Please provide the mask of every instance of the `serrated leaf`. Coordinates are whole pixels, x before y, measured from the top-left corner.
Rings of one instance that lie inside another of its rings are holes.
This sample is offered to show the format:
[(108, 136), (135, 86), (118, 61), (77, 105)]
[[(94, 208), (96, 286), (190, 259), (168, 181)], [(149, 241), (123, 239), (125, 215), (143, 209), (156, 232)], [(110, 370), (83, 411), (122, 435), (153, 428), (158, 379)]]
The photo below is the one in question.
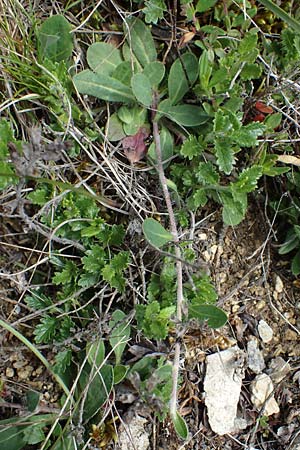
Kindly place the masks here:
[(85, 94), (90, 95), (103, 100), (109, 101), (124, 102), (126, 103), (134, 101), (135, 99), (131, 89), (127, 86), (114, 78), (108, 76), (100, 75), (89, 70), (84, 70), (78, 74), (73, 77), (73, 81), (77, 89), (81, 94)]
[(247, 81), (245, 80), (259, 79), (262, 73), (262, 66), (259, 65), (255, 63), (245, 63), (241, 71), (240, 75), (241, 79)]
[(41, 317), (40, 323), (36, 326), (34, 331), (36, 344), (37, 343), (48, 343), (54, 338), (56, 331), (57, 318), (53, 317), (47, 315), (42, 318)]
[(87, 51), (87, 61), (91, 69), (96, 73), (109, 76), (112, 75), (117, 66), (122, 63), (122, 60), (120, 50), (115, 47), (111, 44), (103, 42), (97, 42), (91, 45), (90, 45)]
[(203, 320), (207, 321), (209, 327), (214, 329), (222, 327), (227, 321), (227, 316), (225, 312), (221, 309), (213, 305), (207, 304), (199, 305), (193, 304), (189, 306), (189, 318), (194, 318), (203, 321)]
[(143, 225), (143, 230), (145, 237), (150, 244), (155, 247), (159, 248), (163, 246), (165, 244), (171, 241), (173, 241), (173, 237), (171, 233), (166, 230), (165, 229), (159, 222), (154, 219), (150, 218), (144, 220)]
[(168, 99), (160, 103), (158, 107), (158, 111), (173, 121), (183, 126), (190, 127), (200, 125), (208, 121), (209, 117), (203, 108), (192, 105), (188, 105), (184, 104), (180, 105), (172, 106), (171, 107)]
[(171, 419), (174, 427), (177, 434), (181, 439), (186, 440), (188, 437), (188, 428), (186, 423), (184, 419), (180, 415), (176, 410), (176, 413), (172, 415), (171, 413)]
[(73, 41), (71, 33), (70, 35), (71, 26), (63, 15), (54, 15), (46, 19), (39, 29), (37, 37), (38, 39), (38, 50), (39, 56), (42, 61), (48, 59), (54, 62), (66, 61), (70, 58), (73, 48)]
[(219, 193), (222, 200), (223, 206), (223, 210), (222, 215), (224, 223), (228, 225), (233, 226), (237, 225), (244, 219), (247, 207), (247, 195), (244, 193), (237, 195), (238, 199), (233, 198), (232, 194), (228, 193)]
[(163, 18), (164, 12), (167, 10), (166, 5), (164, 0), (146, 0), (145, 3), (145, 8), (143, 8), (143, 11), (145, 15), (145, 19), (146, 23), (152, 23), (157, 24), (158, 20)]
[(199, 156), (203, 153), (204, 149), (204, 147), (196, 136), (190, 135), (184, 142), (181, 147), (180, 150), (181, 155), (188, 158), (191, 161), (194, 157)]
[(249, 193), (256, 189), (257, 187), (257, 182), (260, 178), (262, 175), (262, 167), (260, 166), (254, 165), (251, 167), (246, 169), (241, 172), (237, 181), (231, 184), (231, 190), (240, 193)]
[(169, 99), (173, 105), (179, 102), (183, 97), (189, 90), (192, 85), (196, 80), (198, 75), (198, 64), (197, 59), (195, 55), (191, 53), (185, 53), (172, 64), (169, 74), (168, 81), (168, 85)]
[(219, 175), (216, 170), (213, 164), (209, 161), (207, 162), (200, 162), (197, 169), (196, 176), (199, 181), (203, 184), (215, 184), (219, 183)]
[(232, 171), (235, 162), (234, 157), (234, 152), (232, 146), (232, 144), (225, 139), (221, 139), (217, 138), (215, 141), (215, 152), (217, 159), (217, 163), (219, 167), (219, 170), (224, 172), (225, 174), (229, 175)]
[(151, 107), (150, 106), (152, 102), (152, 90), (150, 82), (147, 76), (141, 73), (134, 74), (131, 80), (131, 85), (133, 93), (138, 101), (142, 104), (147, 107)]
[(236, 143), (240, 146), (247, 147), (252, 147), (258, 145), (257, 138), (263, 134), (266, 129), (265, 125), (259, 122), (253, 122), (233, 132), (232, 137)]
[(158, 61), (154, 61), (145, 65), (143, 72), (144, 76), (145, 74), (149, 80), (152, 87), (157, 87), (160, 83), (164, 77), (165, 71), (165, 67), (163, 63)]
[(124, 31), (126, 35), (126, 39), (129, 46), (142, 67), (144, 67), (149, 63), (157, 60), (157, 55), (154, 41), (149, 27), (144, 24), (140, 19), (136, 18), (128, 18), (124, 26)]

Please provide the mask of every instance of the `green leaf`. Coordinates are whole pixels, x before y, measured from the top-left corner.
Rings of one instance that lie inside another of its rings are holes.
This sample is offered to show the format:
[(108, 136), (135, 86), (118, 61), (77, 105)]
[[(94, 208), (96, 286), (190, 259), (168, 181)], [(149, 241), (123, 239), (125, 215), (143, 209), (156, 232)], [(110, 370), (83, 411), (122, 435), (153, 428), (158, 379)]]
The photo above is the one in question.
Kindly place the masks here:
[(54, 62), (67, 61), (71, 56), (73, 48), (73, 41), (71, 33), (71, 26), (63, 15), (54, 15), (46, 19), (39, 29), (37, 34), (38, 42), (38, 51), (40, 60), (48, 59)]
[(41, 317), (40, 323), (36, 326), (34, 331), (35, 339), (36, 343), (47, 343), (51, 341), (54, 337), (56, 333), (56, 329), (57, 319), (53, 317), (47, 315), (42, 318)]
[(225, 312), (221, 309), (213, 305), (207, 304), (200, 305), (193, 304), (189, 306), (189, 318), (194, 318), (202, 321), (207, 320), (208, 326), (214, 329), (222, 327), (227, 321), (227, 316)]
[(143, 230), (145, 237), (150, 244), (155, 247), (159, 248), (163, 246), (165, 244), (171, 241), (173, 241), (173, 235), (164, 228), (159, 222), (154, 219), (150, 218), (144, 220), (143, 225)]
[(186, 53), (180, 57), (181, 58), (176, 59), (172, 65), (169, 73), (168, 82), (168, 88), (169, 96), (170, 100), (173, 105), (179, 102), (188, 91), (193, 84), (196, 80), (198, 75), (198, 64), (197, 59), (195, 55), (191, 53)]
[(262, 66), (259, 65), (255, 63), (245, 63), (241, 71), (240, 76), (242, 80), (249, 80), (256, 79), (260, 78), (260, 77), (262, 73)]
[(123, 365), (118, 364), (120, 365), (115, 365), (113, 369), (114, 371), (114, 383), (115, 385), (118, 384), (123, 381), (126, 376), (130, 367)]
[(109, 118), (107, 122), (107, 137), (110, 141), (115, 142), (113, 141), (118, 141), (126, 137), (126, 135), (123, 129), (123, 125), (120, 119), (119, 118), (117, 113), (113, 113)]
[(43, 294), (34, 292), (31, 293), (33, 294), (29, 296), (29, 295), (25, 297), (25, 301), (28, 307), (29, 307), (35, 310), (38, 310), (46, 308), (49, 306), (53, 305), (53, 303), (51, 299)]
[(287, 254), (296, 248), (299, 247), (300, 243), (300, 241), (296, 234), (294, 234), (292, 230), (288, 233), (287, 234), (286, 239), (284, 243), (280, 246), (278, 253), (281, 255)]
[(151, 34), (150, 28), (146, 25), (140, 19), (131, 17), (127, 19), (124, 25), (124, 31), (126, 35), (126, 39), (129, 46), (142, 67), (145, 67), (149, 63), (157, 60), (157, 55), (154, 41)]
[[(162, 127), (160, 131), (160, 138), (161, 146), (162, 160), (163, 162), (171, 158), (173, 155), (174, 144), (172, 135), (167, 128), (163, 127)], [(147, 154), (150, 159), (152, 164), (156, 165), (157, 163), (157, 157), (155, 147), (155, 143), (153, 142), (150, 146)], [(170, 161), (167, 162), (163, 164), (164, 169), (167, 168), (170, 163)]]
[(253, 166), (242, 171), (239, 176), (237, 181), (235, 183), (231, 183), (232, 191), (233, 192), (234, 191), (240, 193), (249, 193), (253, 191), (257, 188), (257, 182), (260, 178), (262, 175), (262, 168), (261, 166), (253, 165)]
[(53, 368), (54, 372), (60, 374), (64, 374), (64, 372), (66, 372), (67, 367), (69, 367), (71, 363), (72, 359), (72, 351), (71, 349), (67, 349), (57, 353), (55, 356), (55, 364)]
[(300, 249), (293, 258), (292, 260), (291, 269), (294, 276), (298, 276), (300, 273)]
[(144, 76), (145, 74), (149, 80), (152, 87), (157, 87), (163, 79), (164, 77), (165, 71), (165, 67), (163, 63), (158, 61), (154, 61), (145, 65), (143, 72)]
[(103, 42), (97, 42), (91, 45), (90, 45), (87, 51), (87, 61), (91, 69), (95, 72), (99, 74), (108, 76), (112, 75), (117, 66), (122, 63), (122, 60), (120, 50), (115, 47), (111, 44)]
[(134, 74), (131, 80), (131, 85), (133, 93), (138, 101), (142, 104), (147, 107), (151, 107), (150, 106), (152, 102), (152, 90), (150, 82), (147, 76), (141, 73)]
[(102, 246), (98, 245), (92, 245), (90, 249), (86, 251), (86, 253), (84, 257), (82, 257), (81, 262), (82, 260), (84, 270), (91, 273), (97, 273), (101, 270), (105, 263), (106, 257), (106, 253)]
[(40, 398), (40, 394), (39, 393), (35, 391), (30, 390), (26, 392), (26, 402), (28, 411), (33, 412), (34, 412), (37, 407), (39, 403)]
[(200, 141), (200, 139), (195, 136), (191, 135), (189, 135), (189, 137), (185, 140), (180, 149), (180, 154), (185, 157), (186, 157), (190, 160), (191, 160), (195, 157), (200, 157), (204, 150), (204, 146)]
[(217, 2), (217, 0), (198, 0), (198, 1), (196, 5), (196, 12), (200, 13), (205, 12), (215, 5)]
[(143, 9), (143, 11), (145, 15), (145, 19), (146, 23), (152, 23), (157, 24), (158, 20), (163, 18), (164, 13), (167, 9), (166, 5), (164, 0), (146, 0), (145, 2), (145, 6)]
[(212, 65), (213, 65), (209, 60), (208, 54), (208, 50), (204, 50), (201, 55), (201, 56), (199, 60), (199, 78), (201, 87), (206, 91), (208, 89), (211, 73), (212, 75)]
[(233, 198), (232, 194), (228, 193), (221, 193), (219, 194), (223, 204), (223, 210), (222, 215), (224, 223), (228, 225), (233, 226), (237, 225), (244, 219), (247, 208), (247, 194), (244, 193), (234, 196), (239, 198)]
[(229, 175), (231, 172), (233, 168), (235, 162), (234, 157), (234, 152), (231, 143), (226, 138), (220, 139), (222, 138), (216, 138), (215, 141), (215, 153), (217, 158), (217, 162), (219, 167), (219, 170), (224, 172), (225, 174)]
[(216, 170), (213, 164), (209, 161), (207, 162), (200, 162), (197, 169), (196, 175), (198, 180), (203, 184), (215, 184), (219, 183), (219, 175)]
[(173, 416), (171, 413), (171, 419), (176, 432), (179, 437), (184, 440), (187, 440), (188, 436), (188, 428), (186, 423), (183, 417), (181, 417), (179, 413), (176, 410), (176, 412)]
[(109, 341), (112, 348), (115, 354), (116, 360), (116, 365), (120, 364), (122, 355), (130, 337), (131, 329), (129, 321), (125, 313), (120, 310), (115, 310), (112, 315), (112, 319), (109, 323), (110, 333)]
[(200, 125), (208, 121), (209, 117), (202, 108), (192, 105), (181, 104), (183, 105), (170, 106), (170, 101), (167, 99), (160, 103), (158, 107), (158, 111), (173, 121), (183, 126), (191, 127), (195, 126)]
[(124, 102), (126, 103), (134, 101), (135, 99), (130, 88), (124, 84), (114, 78), (104, 75), (100, 75), (89, 70), (84, 70), (78, 74), (73, 77), (73, 81), (77, 90), (82, 94), (90, 95), (106, 101)]
[(39, 424), (37, 423), (30, 426), (25, 427), (24, 432), (24, 439), (28, 445), (34, 445), (38, 443), (43, 441), (45, 439), (45, 435), (43, 429), (45, 424), (41, 423)]
[(129, 257), (129, 252), (123, 251), (115, 255), (110, 259), (109, 263), (105, 265), (101, 271), (101, 274), (104, 280), (108, 282), (110, 286), (116, 288), (120, 292), (124, 292), (125, 286), (125, 279), (122, 272), (128, 267), (129, 262), (130, 258)]
[(265, 125), (259, 122), (253, 122), (233, 132), (232, 137), (237, 144), (242, 147), (252, 147), (258, 145), (257, 138), (262, 135), (266, 129)]
[(118, 65), (114, 71), (111, 76), (115, 79), (119, 81), (130, 88), (131, 79), (133, 74), (132, 71), (132, 66), (130, 62), (131, 61), (123, 61), (122, 63)]
[(86, 347), (86, 352), (90, 366), (94, 369), (98, 369), (102, 366), (105, 356), (105, 348), (104, 344), (103, 339), (98, 339), (93, 342), (89, 342)]
[(276, 113), (268, 115), (264, 121), (264, 125), (266, 126), (267, 130), (268, 131), (272, 131), (276, 129), (281, 124), (282, 118), (282, 113)]
[(86, 364), (81, 372), (76, 391), (75, 398), (79, 400), (85, 399), (82, 406), (82, 400), (79, 403), (80, 412), (83, 412), (83, 420), (86, 421), (90, 420), (100, 409), (108, 399), (113, 386), (113, 368), (109, 365), (104, 365), (98, 373), (87, 364)]

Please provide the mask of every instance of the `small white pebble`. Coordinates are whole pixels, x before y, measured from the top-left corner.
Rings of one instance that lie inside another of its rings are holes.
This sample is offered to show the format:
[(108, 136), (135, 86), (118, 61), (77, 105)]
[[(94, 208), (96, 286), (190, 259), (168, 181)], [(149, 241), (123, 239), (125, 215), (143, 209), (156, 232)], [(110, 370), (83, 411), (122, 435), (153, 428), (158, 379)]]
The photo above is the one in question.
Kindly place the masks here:
[(275, 281), (275, 290), (278, 294), (279, 293), (283, 292), (284, 286), (282, 281), (280, 277), (277, 274)]
[(10, 367), (6, 368), (6, 373), (5, 371), (6, 377), (10, 378), (14, 377), (14, 369)]
[(272, 340), (273, 336), (273, 331), (271, 327), (263, 320), (260, 320), (258, 324), (258, 332), (261, 338), (264, 343), (268, 343)]

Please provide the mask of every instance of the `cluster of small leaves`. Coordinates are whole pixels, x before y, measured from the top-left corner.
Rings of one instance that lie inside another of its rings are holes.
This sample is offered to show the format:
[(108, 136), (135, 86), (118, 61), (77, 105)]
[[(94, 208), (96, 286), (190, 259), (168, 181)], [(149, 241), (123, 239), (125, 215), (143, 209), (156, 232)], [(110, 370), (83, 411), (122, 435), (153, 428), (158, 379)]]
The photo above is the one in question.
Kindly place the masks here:
[[(136, 317), (138, 328), (142, 329), (144, 334), (149, 338), (158, 339), (165, 339), (174, 327), (174, 320), (176, 309), (176, 285), (177, 275), (174, 260), (168, 257), (164, 259), (163, 267), (160, 274), (153, 274), (148, 285), (148, 305), (136, 305)], [(217, 328), (223, 325), (227, 320), (226, 314), (215, 306), (217, 295), (210, 278), (204, 274), (199, 275), (192, 275), (192, 284), (188, 281), (184, 286), (184, 296), (188, 309), (188, 319), (194, 318), (200, 321), (208, 320), (208, 325), (213, 328)]]

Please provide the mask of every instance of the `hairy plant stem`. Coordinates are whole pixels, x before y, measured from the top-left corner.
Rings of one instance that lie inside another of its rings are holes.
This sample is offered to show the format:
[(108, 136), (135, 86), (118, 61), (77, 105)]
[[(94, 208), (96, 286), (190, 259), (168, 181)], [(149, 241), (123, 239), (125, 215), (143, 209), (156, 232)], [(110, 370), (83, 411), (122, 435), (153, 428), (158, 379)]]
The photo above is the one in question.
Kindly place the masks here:
[[(182, 312), (184, 300), (183, 295), (182, 263), (181, 252), (179, 244), (179, 240), (177, 226), (174, 212), (170, 195), (168, 188), (163, 166), (161, 144), (158, 123), (155, 118), (158, 102), (158, 94), (154, 91), (153, 98), (152, 121), (154, 142), (156, 151), (157, 163), (156, 167), (158, 172), (160, 183), (161, 184), (170, 222), (170, 230), (173, 236), (173, 241), (175, 245), (176, 268), (177, 280), (177, 310), (176, 315), (179, 322), (182, 322)], [(170, 415), (175, 417), (177, 409), (177, 388), (179, 372), (180, 354), (180, 344), (176, 343), (173, 363), (172, 376), (172, 391), (170, 403)]]

